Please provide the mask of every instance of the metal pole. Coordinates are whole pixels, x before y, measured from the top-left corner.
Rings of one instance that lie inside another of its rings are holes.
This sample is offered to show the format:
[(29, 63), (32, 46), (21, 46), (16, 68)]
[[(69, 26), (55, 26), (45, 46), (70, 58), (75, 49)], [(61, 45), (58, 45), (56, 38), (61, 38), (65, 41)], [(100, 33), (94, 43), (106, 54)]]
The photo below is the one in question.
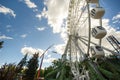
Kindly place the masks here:
[(91, 38), (91, 25), (90, 12), (89, 3), (87, 2), (88, 15), (89, 28), (89, 32), (88, 36), (89, 36), (88, 42), (88, 46), (87, 55), (89, 55), (90, 44)]
[[(102, 18), (100, 18), (99, 23), (102, 28)], [(99, 39), (99, 44), (101, 47), (102, 40), (103, 39)], [(98, 1), (97, 7), (100, 7), (100, 5)]]
[(44, 54), (54, 45), (52, 45), (48, 47), (41, 56), (42, 57), (39, 70), (38, 69), (37, 79), (39, 80), (40, 75), (40, 71), (41, 69), (44, 57)]

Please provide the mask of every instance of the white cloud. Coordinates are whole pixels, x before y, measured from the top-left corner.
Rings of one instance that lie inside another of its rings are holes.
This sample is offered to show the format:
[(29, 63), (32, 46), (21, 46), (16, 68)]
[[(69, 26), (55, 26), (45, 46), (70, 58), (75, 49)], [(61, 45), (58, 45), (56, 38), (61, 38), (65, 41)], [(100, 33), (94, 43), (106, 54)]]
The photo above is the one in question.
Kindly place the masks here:
[(38, 12), (38, 11), (37, 7), (36, 9), (33, 9), (33, 12)]
[(50, 53), (49, 55), (47, 55), (48, 58), (52, 58), (51, 57)]
[(7, 25), (6, 28), (11, 28), (12, 26), (11, 25)]
[(9, 36), (2, 35), (1, 37), (0, 35), (0, 39), (14, 39), (11, 37), (7, 37)]
[(46, 8), (47, 6), (47, 10), (46, 11), (44, 10), (45, 15), (43, 16), (47, 17), (48, 21), (48, 24), (51, 25), (49, 26), (53, 28), (53, 33), (60, 33), (63, 25), (62, 26), (64, 19), (67, 17), (68, 3), (70, 1), (66, 0), (45, 0), (45, 3), (44, 1)]
[(33, 2), (32, 2), (29, 0), (24, 0), (26, 5), (30, 8), (37, 8), (37, 5)]
[(42, 17), (48, 18), (47, 17), (46, 12), (46, 8), (44, 7), (41, 13), (37, 14), (36, 16), (40, 21)]
[(41, 14), (37, 14), (36, 17), (41, 20), (42, 16)]
[(65, 46), (67, 45), (63, 44), (59, 44), (54, 46), (56, 52), (60, 54), (63, 54), (64, 52)]
[(61, 31), (60, 36), (65, 43), (67, 43), (68, 37), (67, 28), (65, 27), (63, 27)]
[(45, 27), (37, 27), (36, 29), (39, 31), (41, 31), (45, 30)]
[(27, 34), (25, 34), (21, 35), (22, 38), (26, 38), (27, 36)]
[(24, 47), (21, 49), (21, 53), (26, 54), (27, 52), (28, 55), (32, 55), (36, 53), (39, 53), (39, 55), (43, 54), (44, 51), (41, 49), (37, 49), (30, 47)]
[(48, 19), (48, 23), (53, 30), (53, 33), (60, 33), (61, 38), (65, 41), (67, 41), (67, 38), (65, 37), (67, 37), (65, 25), (65, 20), (67, 17), (68, 12), (69, 0), (45, 0), (44, 3), (45, 7), (43, 8), (42, 12), (36, 15), (36, 16), (40, 21), (42, 17), (47, 18)]
[(115, 23), (120, 23), (120, 12), (112, 18), (114, 24)]
[(6, 31), (9, 32), (13, 30), (13, 29), (10, 28), (13, 26), (9, 25), (6, 25)]
[(57, 58), (47, 58), (49, 59), (44, 59), (43, 62), (46, 63), (50, 63), (54, 61), (55, 60), (57, 60)]
[(15, 18), (16, 16), (16, 15), (13, 10), (4, 6), (0, 5), (0, 13), (2, 13), (6, 15), (9, 14)]
[(65, 27), (65, 20), (67, 17), (68, 12), (69, 0), (46, 0), (44, 1), (45, 7), (44, 6), (43, 11), (39, 14), (36, 15), (37, 18), (41, 20), (42, 16), (43, 17), (48, 19), (48, 23), (53, 30), (53, 33), (60, 33), (61, 38), (65, 41), (67, 41), (67, 36), (66, 31), (67, 29)]
[(120, 19), (120, 12), (111, 19), (113, 20)]

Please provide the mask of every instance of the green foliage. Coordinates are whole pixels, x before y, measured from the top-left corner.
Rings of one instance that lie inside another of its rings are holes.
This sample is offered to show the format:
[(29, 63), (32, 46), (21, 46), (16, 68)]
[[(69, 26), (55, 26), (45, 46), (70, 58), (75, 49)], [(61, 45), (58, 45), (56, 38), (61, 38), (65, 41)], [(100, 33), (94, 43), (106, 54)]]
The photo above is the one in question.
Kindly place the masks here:
[(40, 71), (40, 77), (44, 77), (44, 70), (42, 68)]
[(0, 69), (0, 80), (14, 80), (16, 76), (16, 68), (15, 64), (4, 64)]
[[(27, 62), (26, 59), (27, 61), (27, 54), (26, 54), (17, 65), (13, 64), (4, 64), (4, 65), (0, 67), (0, 80), (17, 80), (15, 79), (20, 80), (20, 76), (23, 76), (23, 80), (34, 80), (34, 76), (36, 73), (38, 66), (38, 54), (34, 54), (32, 58)], [(27, 65), (25, 64), (28, 63)], [(27, 68), (22, 68), (25, 67)]]
[(27, 58), (27, 53), (18, 64), (16, 68), (16, 72), (18, 73), (22, 73), (20, 72), (22, 71), (24, 66), (26, 65), (27, 61), (26, 62)]
[(25, 72), (25, 77), (24, 75), (23, 80), (34, 80), (35, 75), (38, 67), (38, 54), (34, 54), (32, 58), (28, 61), (27, 68)]
[(118, 59), (114, 57), (110, 58), (108, 58), (104, 61), (100, 62), (99, 65), (100, 68), (99, 69), (104, 76), (108, 79), (113, 80), (119, 80), (120, 78), (119, 74), (120, 76), (120, 71), (119, 66), (120, 68), (120, 61), (119, 63), (120, 59)]
[[(86, 67), (88, 68), (90, 77), (90, 80), (106, 80), (98, 71), (97, 73), (98, 70), (96, 66), (94, 64), (93, 66), (95, 67), (92, 67), (92, 65), (90, 65), (91, 61), (87, 61), (86, 64), (87, 66)], [(93, 64), (95, 63), (91, 63)]]
[(113, 79), (113, 73), (104, 69), (100, 67), (98, 67), (101, 73), (102, 73), (104, 77), (110, 80)]
[(57, 74), (59, 71), (60, 69), (61, 71), (61, 68), (62, 64), (61, 59), (57, 59), (59, 60), (55, 60), (52, 62), (52, 66), (51, 66), (47, 68), (45, 68), (45, 78), (46, 80), (51, 79), (55, 79)]
[(45, 69), (45, 80), (72, 80), (72, 74), (70, 72), (70, 67), (67, 62), (62, 62), (62, 60), (60, 59), (56, 60), (55, 60), (51, 63), (53, 63), (52, 66), (49, 67)]
[[(86, 60), (78, 64), (80, 68), (80, 71), (81, 73), (84, 65), (85, 69), (89, 71), (89, 74), (90, 80), (119, 80), (120, 78), (120, 68), (119, 70), (120, 64), (120, 59), (116, 58), (108, 58), (104, 60), (102, 59), (101, 59), (96, 62), (95, 63), (93, 58), (93, 60)], [(63, 61), (60, 59), (56, 60), (55, 59), (52, 63), (52, 65), (48, 67), (41, 71), (42, 78), (44, 76), (45, 78), (45, 80), (72, 80), (73, 78), (72, 71), (71, 73), (70, 65), (67, 61)], [(24, 80), (33, 80), (29, 78), (27, 79), (24, 78)], [(98, 71), (98, 72), (93, 68), (95, 67)], [(26, 73), (26, 72), (28, 69), (24, 72)], [(30, 64), (31, 59), (29, 62)], [(33, 71), (31, 70), (30, 70), (31, 72)], [(92, 63), (92, 67), (91, 65)], [(58, 74), (59, 72), (59, 76)], [(44, 75), (43, 74), (44, 72)]]
[(52, 66), (50, 66), (44, 69), (44, 76), (45, 76), (49, 73), (54, 70)]
[(13, 64), (9, 63), (11, 64), (3, 64), (5, 65), (1, 66), (0, 71), (0, 80), (13, 80), (17, 79), (19, 75), (17, 74), (21, 74), (22, 70), (23, 70), (23, 66), (25, 66), (26, 62), (27, 55), (25, 55), (23, 59), (20, 61), (18, 65)]

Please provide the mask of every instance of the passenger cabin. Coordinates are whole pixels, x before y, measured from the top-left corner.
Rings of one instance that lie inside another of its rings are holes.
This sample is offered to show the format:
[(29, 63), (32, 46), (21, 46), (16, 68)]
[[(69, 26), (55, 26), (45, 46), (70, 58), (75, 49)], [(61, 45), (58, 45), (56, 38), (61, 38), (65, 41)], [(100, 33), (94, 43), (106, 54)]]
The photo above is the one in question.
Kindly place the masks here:
[(91, 46), (91, 53), (90, 57), (101, 58), (99, 57), (104, 57), (105, 55), (105, 54), (101, 46), (95, 45), (96, 46)]
[(98, 0), (87, 0), (88, 3), (98, 3)]
[(107, 31), (105, 30), (106, 29), (101, 26), (97, 26), (93, 28), (92, 29), (92, 36), (96, 38), (97, 39), (102, 39), (107, 33)]
[(97, 8), (93, 8), (90, 13), (91, 17), (95, 19), (99, 19), (102, 18), (105, 12), (104, 8), (100, 7), (95, 7)]

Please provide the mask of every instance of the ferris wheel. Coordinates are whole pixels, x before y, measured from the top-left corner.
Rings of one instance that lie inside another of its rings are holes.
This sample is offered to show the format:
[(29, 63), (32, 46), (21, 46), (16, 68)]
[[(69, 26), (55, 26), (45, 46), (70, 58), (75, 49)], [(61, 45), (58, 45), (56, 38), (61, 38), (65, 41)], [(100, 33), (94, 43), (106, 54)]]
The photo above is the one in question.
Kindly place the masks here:
[[(102, 25), (102, 18), (105, 12), (104, 8), (101, 7), (98, 0), (70, 0), (68, 14), (67, 23), (67, 27), (69, 38), (65, 51), (64, 55), (62, 55), (66, 57), (64, 58), (68, 58), (67, 55), (68, 55), (71, 61), (73, 57), (75, 61), (75, 56), (76, 57), (78, 57), (82, 58), (79, 61), (83, 60), (89, 56), (91, 55), (91, 57), (99, 57), (104, 56), (104, 53), (102, 47), (101, 48), (102, 39), (107, 33), (107, 32), (103, 26)], [(99, 40), (99, 43), (94, 46), (91, 46), (91, 37), (92, 37)], [(99, 25), (95, 26), (92, 27), (91, 24), (92, 24), (92, 20), (91, 18), (98, 20), (99, 20)], [(94, 8), (90, 10), (91, 6), (92, 3), (93, 5), (94, 3), (95, 7), (92, 7)], [(90, 51), (93, 51), (94, 49), (94, 53), (90, 54)], [(101, 51), (100, 53), (99, 55), (99, 51)], [(76, 59), (77, 61), (78, 59), (76, 58)], [(70, 53), (65, 53), (68, 52)]]
[[(70, 0), (69, 5), (68, 12), (67, 23), (66, 27), (67, 27), (68, 38), (63, 55), (62, 56), (56, 63), (57, 63), (57, 66), (53, 66), (53, 71), (50, 72), (45, 76), (46, 80), (113, 80), (115, 77), (116, 74), (116, 80), (120, 79), (119, 75), (120, 71), (119, 66), (120, 68), (120, 47), (119, 43), (120, 43), (113, 35), (111, 36), (105, 37), (107, 33), (107, 31), (102, 23), (102, 17), (103, 17), (105, 13), (105, 9), (100, 5), (99, 0)], [(104, 39), (106, 38), (116, 51), (110, 50), (110, 49), (105, 47), (102, 43), (103, 37)], [(105, 55), (109, 53), (110, 53), (114, 54), (111, 56), (107, 56)], [(113, 69), (114, 67), (114, 71)]]
[[(102, 38), (104, 38), (106, 36), (107, 32), (103, 26), (102, 23), (102, 17), (103, 17), (105, 13), (105, 9), (99, 5), (99, 0), (70, 0), (69, 5), (68, 13), (67, 24), (68, 39), (65, 49), (64, 54), (62, 56), (62, 60), (64, 61), (68, 61), (69, 64), (70, 62), (71, 70), (71, 71), (74, 76), (73, 80), (89, 80), (89, 75), (87, 70), (84, 70), (84, 66), (82, 69), (84, 71), (79, 72), (79, 67), (78, 62), (81, 62), (85, 60), (86, 59), (94, 58), (96, 59), (103, 58), (105, 57), (105, 53), (104, 50), (110, 52), (115, 55), (120, 55), (102, 46)], [(99, 21), (98, 22), (96, 26), (93, 26), (94, 19), (95, 20)], [(96, 41), (97, 42), (92, 42), (92, 39), (95, 39)], [(95, 68), (95, 66), (91, 63), (90, 63), (93, 68)], [(99, 75), (99, 70), (98, 73)], [(96, 70), (97, 72), (97, 69)]]

